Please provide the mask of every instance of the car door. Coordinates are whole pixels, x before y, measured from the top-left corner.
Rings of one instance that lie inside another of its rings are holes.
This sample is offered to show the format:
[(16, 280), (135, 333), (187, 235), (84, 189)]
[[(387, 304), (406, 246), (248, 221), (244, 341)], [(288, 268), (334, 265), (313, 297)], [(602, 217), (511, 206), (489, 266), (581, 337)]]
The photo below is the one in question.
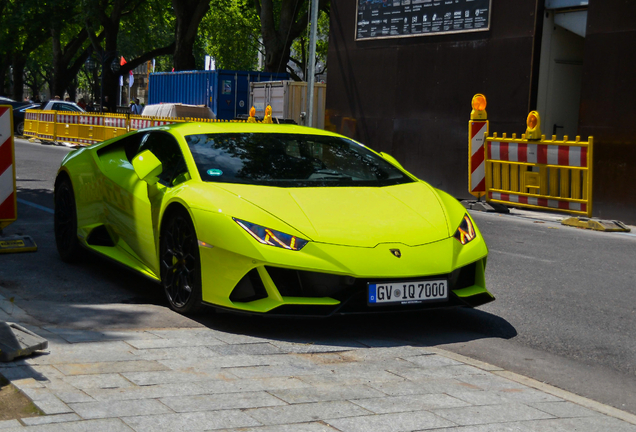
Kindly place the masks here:
[[(134, 255), (157, 276), (159, 276), (159, 263), (157, 253), (158, 225), (159, 213), (165, 193), (187, 178), (187, 168), (179, 144), (173, 136), (165, 132), (154, 131), (132, 135), (138, 139), (124, 144), (119, 157), (108, 162), (114, 166), (111, 170), (105, 165), (103, 171), (106, 178), (104, 185), (104, 201), (108, 222)], [(136, 154), (149, 149), (162, 163), (162, 171), (156, 184), (151, 185), (139, 179), (131, 164), (132, 159)], [(124, 161), (119, 159), (126, 157)]]

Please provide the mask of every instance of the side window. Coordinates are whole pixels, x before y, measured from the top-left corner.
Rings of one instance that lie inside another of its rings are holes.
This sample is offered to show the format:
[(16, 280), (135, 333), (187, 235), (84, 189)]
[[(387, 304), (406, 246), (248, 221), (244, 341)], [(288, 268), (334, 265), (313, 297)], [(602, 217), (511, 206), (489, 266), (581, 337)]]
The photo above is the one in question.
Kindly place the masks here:
[(139, 148), (138, 153), (149, 150), (161, 161), (163, 167), (162, 172), (159, 176), (159, 182), (166, 186), (174, 186), (173, 181), (187, 173), (187, 168), (180, 148), (175, 138), (169, 134), (161, 132), (149, 132), (143, 139)]

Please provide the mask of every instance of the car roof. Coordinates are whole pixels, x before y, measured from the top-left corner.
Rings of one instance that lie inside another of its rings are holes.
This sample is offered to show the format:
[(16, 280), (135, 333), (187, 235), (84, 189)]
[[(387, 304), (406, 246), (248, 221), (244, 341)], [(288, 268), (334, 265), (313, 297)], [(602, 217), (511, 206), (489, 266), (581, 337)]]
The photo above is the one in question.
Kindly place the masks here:
[(271, 133), (294, 134), (319, 135), (339, 137), (349, 139), (341, 135), (332, 132), (314, 128), (290, 124), (273, 124), (238, 122), (231, 122), (215, 121), (213, 122), (196, 122), (178, 123), (170, 125), (154, 127), (155, 130), (169, 130), (175, 133), (183, 136), (199, 134), (232, 133)]

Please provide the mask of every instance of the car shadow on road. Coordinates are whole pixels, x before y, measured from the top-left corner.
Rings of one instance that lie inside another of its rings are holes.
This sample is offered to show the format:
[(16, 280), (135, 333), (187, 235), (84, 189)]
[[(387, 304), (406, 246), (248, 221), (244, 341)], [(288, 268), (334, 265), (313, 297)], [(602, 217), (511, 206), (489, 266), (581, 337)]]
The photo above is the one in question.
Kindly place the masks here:
[(516, 329), (506, 320), (498, 316), (476, 309), (460, 308), (456, 309), (437, 310), (403, 313), (340, 316), (310, 319), (258, 317), (227, 313), (206, 313), (194, 318), (200, 323), (209, 328), (220, 331), (286, 342), (306, 344), (351, 347), (382, 347), (408, 345), (434, 346), (486, 338), (495, 338), (510, 339), (517, 335)]

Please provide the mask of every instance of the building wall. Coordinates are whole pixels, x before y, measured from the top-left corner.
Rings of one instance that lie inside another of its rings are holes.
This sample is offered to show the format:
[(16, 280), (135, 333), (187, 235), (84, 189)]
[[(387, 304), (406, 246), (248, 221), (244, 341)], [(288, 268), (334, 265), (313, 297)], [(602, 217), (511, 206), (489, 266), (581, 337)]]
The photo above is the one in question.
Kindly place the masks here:
[(594, 193), (593, 197), (594, 215), (609, 219), (618, 219), (631, 224), (636, 224), (636, 23), (636, 3), (632, 0), (589, 0), (583, 79), (579, 120), (579, 134), (586, 137), (590, 135), (594, 137)]
[[(491, 132), (523, 133), (527, 112), (536, 108), (544, 0), (492, 0), (491, 31), (482, 32), (355, 42), (356, 3), (351, 0), (332, 0), (330, 44), (328, 63), (330, 79), (327, 94), (327, 127), (358, 140), (377, 150), (391, 153), (409, 170), (421, 178), (459, 198), (467, 197), (467, 124), (472, 96), (479, 91), (487, 96)], [(636, 2), (632, 0), (589, 0), (578, 132), (583, 139), (593, 135), (595, 144), (593, 194), (594, 216), (636, 224), (636, 80)]]
[(483, 32), (375, 40), (354, 41), (357, 2), (350, 0), (332, 0), (330, 41), (328, 58), (329, 82), (327, 93), (327, 120), (332, 129), (356, 139), (377, 150), (391, 153), (409, 170), (421, 178), (457, 197), (469, 197), (467, 183), (467, 125), (471, 109), (470, 103), (474, 93), (484, 93), (488, 99), (488, 112), (492, 131), (523, 133), (531, 99), (536, 0), (492, 0), (491, 30)]

